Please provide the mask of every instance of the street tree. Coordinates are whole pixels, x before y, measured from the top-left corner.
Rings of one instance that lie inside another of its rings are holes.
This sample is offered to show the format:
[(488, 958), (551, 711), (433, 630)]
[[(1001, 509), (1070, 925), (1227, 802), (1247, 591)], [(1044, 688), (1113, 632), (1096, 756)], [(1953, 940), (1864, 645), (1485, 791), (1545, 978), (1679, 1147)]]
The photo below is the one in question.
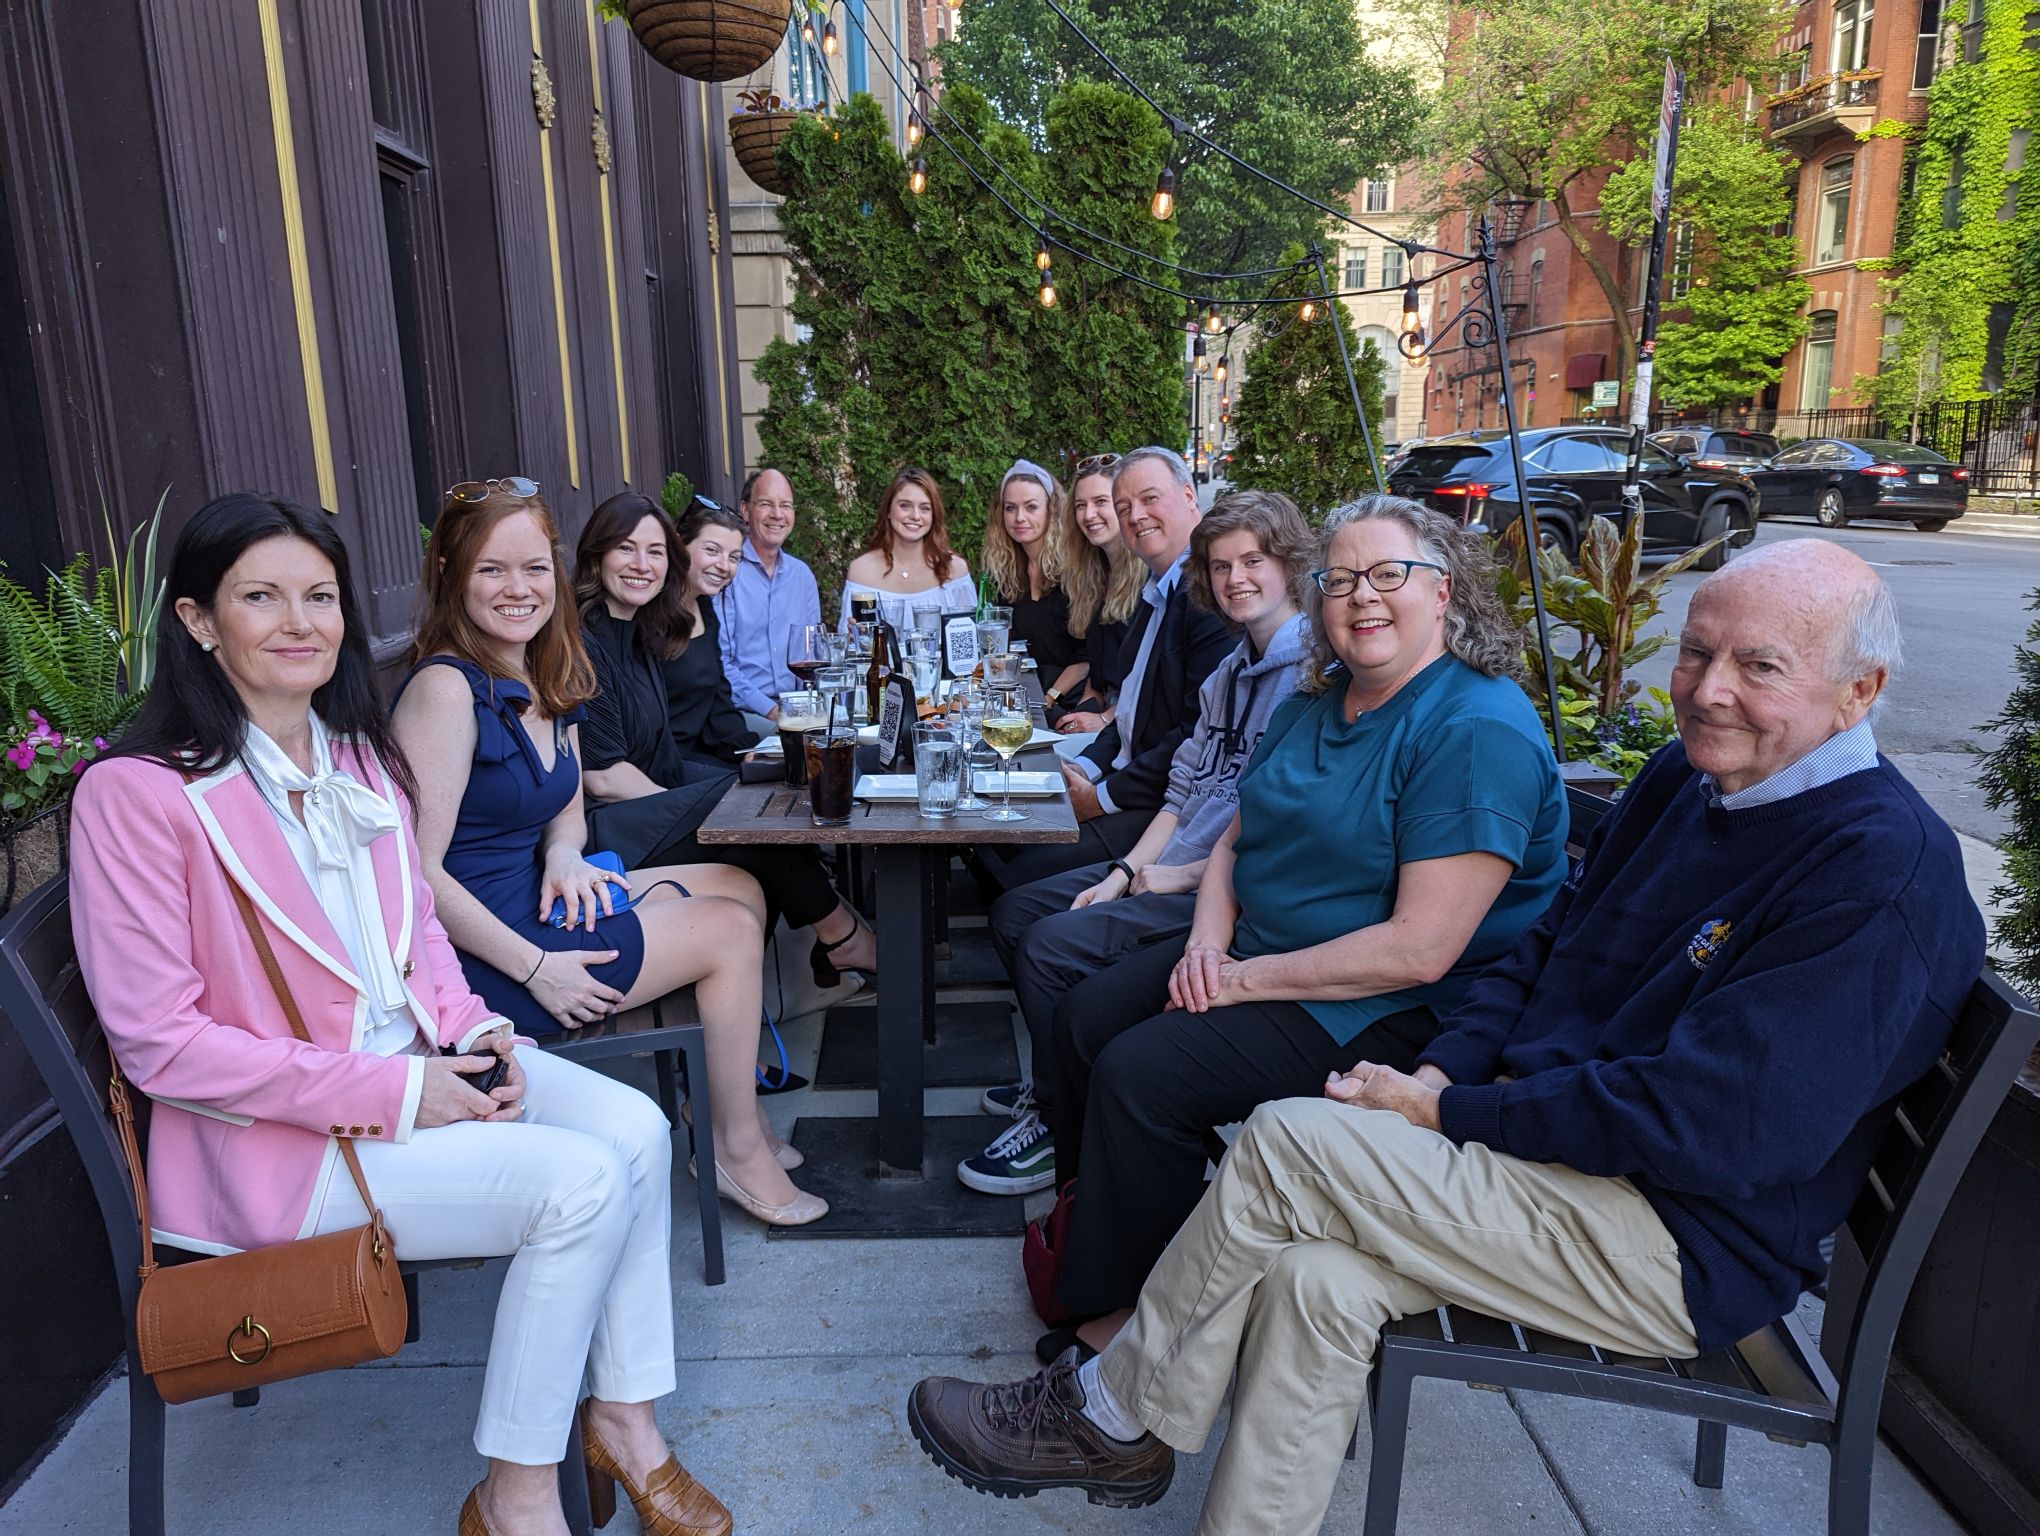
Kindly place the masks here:
[[(1263, 170), (1333, 206), (1340, 206), (1361, 179), (1404, 161), (1414, 144), (1423, 106), (1410, 74), (1372, 55), (1353, 0), (1059, 0), (1065, 10), (1170, 114)], [(1048, 101), (1063, 84), (1076, 79), (1113, 80), (1106, 66), (1042, 0), (977, 0), (958, 35), (938, 48), (944, 84), (973, 84), (1040, 145), (1048, 142)], [(1230, 271), (1271, 266), (1284, 245), (1317, 235), (1324, 220), (1305, 203), (1240, 170), (1187, 138), (1177, 140), (1174, 157), (1185, 263), (1203, 271)]]
[[(1603, 293), (1616, 338), (1618, 378), (1632, 377), (1638, 342), (1626, 285), (1590, 239), (1611, 165), (1619, 182), (1640, 175), (1647, 189), (1666, 59), (1687, 71), (1687, 100), (1699, 103), (1778, 66), (1774, 52), (1788, 16), (1773, 0), (1714, 0), (1703, 8), (1677, 0), (1479, 0), (1447, 7), (1434, 0), (1405, 0), (1400, 13), (1409, 28), (1425, 32), (1445, 72), (1430, 121), (1432, 161), (1449, 169), (1441, 194), (1446, 203), (1475, 211), (1499, 196), (1545, 200), (1562, 234)], [(1709, 228), (1710, 213), (1694, 201), (1695, 173), (1683, 166), (1674, 193), (1674, 217), (1691, 217)], [(1732, 228), (1715, 231), (1729, 247), (1743, 244), (1747, 235)], [(1731, 136), (1709, 132), (1724, 157), (1731, 153)], [(1741, 153), (1763, 154), (1754, 143)]]
[[(1361, 345), (1343, 303), (1317, 301), (1311, 321), (1302, 320), (1301, 303), (1317, 290), (1316, 272), (1307, 270), (1285, 280), (1277, 292), (1298, 302), (1262, 311), (1233, 407), (1234, 453), (1230, 479), (1236, 486), (1284, 492), (1312, 519), (1378, 486), (1339, 351), (1342, 331), (1370, 425), (1379, 432), (1386, 364), (1371, 340)], [(1291, 246), (1284, 257), (1301, 262), (1302, 248)]]

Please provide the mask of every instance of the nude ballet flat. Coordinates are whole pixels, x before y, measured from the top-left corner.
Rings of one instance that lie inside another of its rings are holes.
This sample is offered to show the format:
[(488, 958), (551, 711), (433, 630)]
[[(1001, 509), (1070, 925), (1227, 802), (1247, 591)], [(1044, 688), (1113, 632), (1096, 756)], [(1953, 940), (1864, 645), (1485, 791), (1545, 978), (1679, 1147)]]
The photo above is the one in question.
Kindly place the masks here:
[[(809, 1224), (826, 1215), (830, 1208), (825, 1199), (799, 1190), (793, 1200), (777, 1206), (768, 1205), (753, 1196), (734, 1181), (718, 1162), (715, 1169), (717, 1194), (767, 1224), (786, 1228)], [(689, 1171), (699, 1180), (695, 1159), (690, 1158)]]
[[(804, 1166), (806, 1160), (804, 1154), (789, 1144), (775, 1138), (772, 1148), (774, 1159), (782, 1170), (790, 1172)], [(683, 1101), (681, 1115), (684, 1122), (691, 1128), (693, 1124), (690, 1101)]]

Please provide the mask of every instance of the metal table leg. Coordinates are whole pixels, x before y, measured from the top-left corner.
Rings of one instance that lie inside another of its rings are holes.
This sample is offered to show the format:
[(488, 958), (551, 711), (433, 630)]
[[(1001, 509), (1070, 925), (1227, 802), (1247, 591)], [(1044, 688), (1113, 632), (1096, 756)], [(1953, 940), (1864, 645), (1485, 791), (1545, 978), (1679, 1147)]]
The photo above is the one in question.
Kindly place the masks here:
[(874, 848), (877, 907), (878, 1151), (880, 1177), (920, 1177), (923, 1170), (923, 1042), (934, 1026), (934, 968), (929, 936), (928, 851), (919, 845), (881, 844)]

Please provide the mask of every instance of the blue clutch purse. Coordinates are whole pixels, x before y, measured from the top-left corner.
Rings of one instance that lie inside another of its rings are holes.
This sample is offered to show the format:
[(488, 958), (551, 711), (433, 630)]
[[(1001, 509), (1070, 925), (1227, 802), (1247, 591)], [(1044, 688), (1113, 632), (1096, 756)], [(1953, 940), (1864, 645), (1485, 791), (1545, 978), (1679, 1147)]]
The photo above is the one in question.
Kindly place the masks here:
[[(621, 877), (625, 874), (624, 862), (616, 853), (604, 850), (585, 855), (587, 863)], [(612, 883), (609, 888), (612, 905), (612, 915), (629, 910), (636, 898), (636, 894)], [(553, 927), (563, 929), (566, 925), (566, 906), (564, 897), (556, 898), (547, 920)]]

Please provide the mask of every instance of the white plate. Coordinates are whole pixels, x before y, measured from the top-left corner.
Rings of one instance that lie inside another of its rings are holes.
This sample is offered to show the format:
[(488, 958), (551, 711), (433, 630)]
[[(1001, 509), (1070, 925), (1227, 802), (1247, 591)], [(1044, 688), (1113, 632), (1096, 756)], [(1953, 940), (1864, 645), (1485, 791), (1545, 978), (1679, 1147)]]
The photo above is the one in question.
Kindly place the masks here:
[[(1064, 780), (1060, 772), (1046, 772), (1017, 770), (1011, 773), (1011, 793), (1016, 797), (1051, 797), (1063, 791)], [(997, 769), (977, 770), (973, 779), (974, 793), (982, 798), (1001, 794), (1005, 776)]]
[[(854, 799), (876, 803), (909, 803), (917, 800), (918, 790), (915, 774), (866, 774), (858, 778), (853, 789)], [(1062, 790), (1062, 775), (1038, 772), (1016, 771), (1012, 774), (1012, 793), (1015, 798), (1053, 797)], [(987, 798), (1000, 794), (1002, 777), (997, 770), (979, 771), (974, 778), (974, 793)]]
[(913, 774), (860, 775), (853, 788), (853, 799), (874, 802), (914, 802), (918, 793), (916, 778)]

